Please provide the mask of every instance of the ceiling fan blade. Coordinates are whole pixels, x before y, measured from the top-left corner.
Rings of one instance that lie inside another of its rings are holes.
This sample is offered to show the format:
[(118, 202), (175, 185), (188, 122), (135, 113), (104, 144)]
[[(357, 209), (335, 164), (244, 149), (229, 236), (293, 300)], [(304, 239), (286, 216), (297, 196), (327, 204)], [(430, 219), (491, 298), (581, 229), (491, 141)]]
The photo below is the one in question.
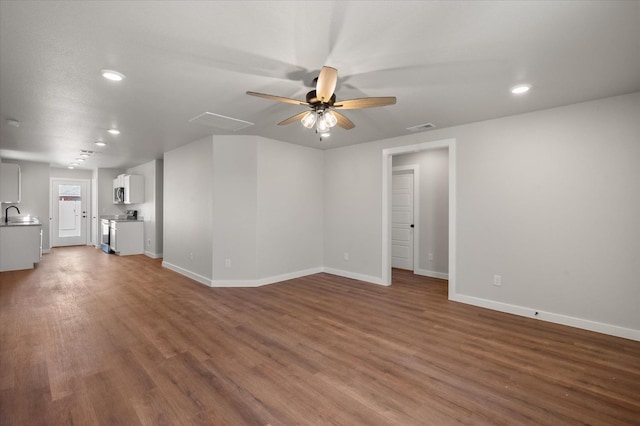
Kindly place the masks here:
[(333, 94), (336, 87), (337, 81), (337, 70), (331, 67), (323, 66), (318, 77), (316, 88), (316, 97), (322, 102), (329, 102)]
[(349, 119), (336, 111), (332, 111), (335, 116), (336, 116), (337, 120), (337, 125), (342, 128), (346, 130), (349, 130), (355, 127), (355, 124)]
[(303, 101), (298, 100), (279, 96), (272, 95), (254, 92), (248, 91), (247, 90), (246, 94), (249, 95), (263, 98), (280, 102), (288, 103), (298, 105), (308, 105), (308, 103)]
[(300, 121), (305, 114), (309, 111), (305, 111), (284, 120), (277, 124), (280, 126), (282, 126), (290, 124), (297, 121)]
[(340, 101), (336, 101), (333, 106), (334, 108), (349, 109), (357, 109), (379, 107), (383, 106), (392, 105), (396, 103), (396, 97), (369, 97), (367, 98), (363, 98)]

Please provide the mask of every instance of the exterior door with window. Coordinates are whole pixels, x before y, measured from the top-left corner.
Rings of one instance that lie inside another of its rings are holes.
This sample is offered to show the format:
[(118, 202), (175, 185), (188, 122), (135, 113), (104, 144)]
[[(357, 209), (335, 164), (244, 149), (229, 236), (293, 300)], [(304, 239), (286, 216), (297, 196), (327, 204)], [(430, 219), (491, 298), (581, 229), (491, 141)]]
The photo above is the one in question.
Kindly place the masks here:
[(52, 179), (51, 226), (51, 236), (52, 246), (86, 245), (88, 236), (87, 233), (88, 213), (87, 209), (88, 203), (88, 181), (82, 181), (64, 180)]

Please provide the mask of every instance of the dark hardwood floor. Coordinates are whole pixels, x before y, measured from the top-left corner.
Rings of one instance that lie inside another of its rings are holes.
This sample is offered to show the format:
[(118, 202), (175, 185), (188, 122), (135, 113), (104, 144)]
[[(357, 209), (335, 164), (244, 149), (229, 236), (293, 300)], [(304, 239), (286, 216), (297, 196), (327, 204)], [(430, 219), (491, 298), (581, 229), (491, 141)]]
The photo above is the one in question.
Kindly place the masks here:
[(320, 274), (253, 289), (209, 288), (161, 267), (161, 262), (142, 256), (118, 257), (87, 247), (54, 248), (35, 270), (0, 273), (0, 424), (5, 425), (161, 425), (224, 424), (457, 425), (640, 425), (640, 342), (627, 340), (496, 312), (448, 301), (446, 281), (419, 277), (404, 271), (394, 271), (393, 286), (383, 287), (325, 274)]

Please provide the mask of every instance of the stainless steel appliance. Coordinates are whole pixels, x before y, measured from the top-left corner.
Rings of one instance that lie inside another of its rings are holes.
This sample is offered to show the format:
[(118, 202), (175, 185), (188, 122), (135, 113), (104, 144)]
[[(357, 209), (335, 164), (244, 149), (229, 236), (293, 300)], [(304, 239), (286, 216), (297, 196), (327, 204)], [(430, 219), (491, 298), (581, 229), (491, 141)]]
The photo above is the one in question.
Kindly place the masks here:
[(110, 253), (110, 219), (101, 219), (101, 244), (102, 250), (106, 253)]
[(123, 204), (125, 200), (125, 188), (123, 187), (118, 187), (114, 188), (114, 203), (121, 204)]
[(110, 221), (107, 219), (101, 219), (101, 232), (102, 236), (101, 241), (102, 244), (109, 244), (109, 233)]

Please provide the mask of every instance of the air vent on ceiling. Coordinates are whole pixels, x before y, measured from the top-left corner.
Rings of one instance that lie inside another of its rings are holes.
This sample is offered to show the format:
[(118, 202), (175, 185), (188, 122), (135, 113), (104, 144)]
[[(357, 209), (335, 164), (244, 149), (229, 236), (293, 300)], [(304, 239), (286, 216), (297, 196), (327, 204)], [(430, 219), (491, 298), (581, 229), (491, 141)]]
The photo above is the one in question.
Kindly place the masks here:
[(427, 123), (407, 128), (405, 129), (408, 130), (412, 132), (416, 132), (426, 130), (432, 129), (436, 127), (433, 123)]
[(225, 131), (237, 131), (253, 125), (254, 123), (209, 112), (205, 112), (190, 119), (189, 122), (197, 123)]

